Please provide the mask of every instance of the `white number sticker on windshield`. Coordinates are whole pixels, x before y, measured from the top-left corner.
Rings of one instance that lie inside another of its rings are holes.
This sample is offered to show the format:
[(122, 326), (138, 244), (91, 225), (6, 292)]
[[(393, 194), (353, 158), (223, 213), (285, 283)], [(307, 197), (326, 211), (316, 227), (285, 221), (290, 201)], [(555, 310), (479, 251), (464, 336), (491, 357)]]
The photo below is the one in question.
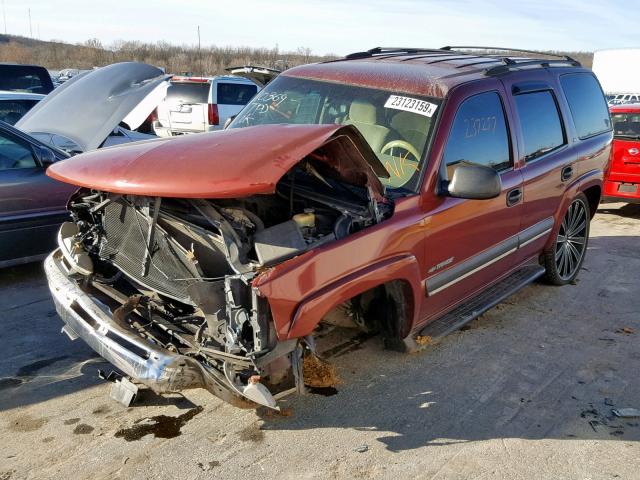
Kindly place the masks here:
[(386, 102), (384, 106), (385, 108), (389, 108), (406, 111), (429, 117), (432, 117), (437, 108), (437, 105), (426, 101), (414, 98), (395, 95), (391, 95)]

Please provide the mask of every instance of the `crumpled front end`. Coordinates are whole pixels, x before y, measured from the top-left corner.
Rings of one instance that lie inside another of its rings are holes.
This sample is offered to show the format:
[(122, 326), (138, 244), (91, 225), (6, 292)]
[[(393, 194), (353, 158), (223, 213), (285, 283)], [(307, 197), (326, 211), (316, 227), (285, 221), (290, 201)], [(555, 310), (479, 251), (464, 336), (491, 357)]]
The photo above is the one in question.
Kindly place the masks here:
[(65, 223), (59, 232), (59, 249), (46, 260), (47, 277), (59, 312), (71, 336), (80, 336), (97, 352), (125, 374), (159, 392), (177, 391), (201, 386), (236, 406), (261, 404), (275, 409), (277, 395), (304, 390), (303, 357), (312, 353), (313, 339), (279, 340), (267, 301), (253, 285), (254, 278), (271, 267), (375, 224), (390, 214), (390, 205), (377, 202), (371, 190), (324, 175), (310, 163), (302, 162), (280, 180), (273, 195), (257, 195), (236, 199), (187, 199), (140, 196), (81, 189), (70, 201), (69, 208), (73, 221)]

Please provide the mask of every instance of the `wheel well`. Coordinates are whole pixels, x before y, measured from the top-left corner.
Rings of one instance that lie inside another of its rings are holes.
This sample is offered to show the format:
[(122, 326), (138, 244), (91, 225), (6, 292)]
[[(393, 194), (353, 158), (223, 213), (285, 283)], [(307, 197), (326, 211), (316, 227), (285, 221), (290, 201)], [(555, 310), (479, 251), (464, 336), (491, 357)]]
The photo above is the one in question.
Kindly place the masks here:
[(589, 204), (591, 219), (595, 214), (597, 209), (601, 198), (601, 187), (597, 185), (588, 188), (583, 192), (587, 198)]
[(413, 293), (408, 282), (401, 280), (394, 280), (379, 285), (358, 295), (350, 300), (351, 306), (357, 306), (362, 316), (362, 323), (369, 329), (378, 331), (386, 338), (399, 340), (409, 335), (412, 325), (414, 304)]

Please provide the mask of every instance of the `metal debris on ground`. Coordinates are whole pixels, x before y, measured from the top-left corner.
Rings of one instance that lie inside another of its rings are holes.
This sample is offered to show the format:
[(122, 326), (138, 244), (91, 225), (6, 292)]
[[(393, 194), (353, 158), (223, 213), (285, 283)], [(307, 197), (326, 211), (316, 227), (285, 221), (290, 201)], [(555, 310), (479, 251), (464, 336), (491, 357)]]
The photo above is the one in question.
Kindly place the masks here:
[(367, 452), (369, 448), (368, 445), (364, 444), (355, 448), (354, 451), (358, 453), (362, 453)]
[(123, 406), (128, 407), (134, 403), (138, 392), (138, 387), (125, 377), (122, 377), (114, 382), (111, 387), (110, 394), (110, 398), (122, 404)]
[(635, 333), (635, 329), (630, 327), (624, 327), (619, 329), (618, 330), (617, 328), (616, 333), (620, 333), (630, 335)]
[(633, 418), (640, 417), (640, 409), (634, 408), (619, 408), (617, 409), (613, 409), (612, 412), (615, 415), (622, 418)]

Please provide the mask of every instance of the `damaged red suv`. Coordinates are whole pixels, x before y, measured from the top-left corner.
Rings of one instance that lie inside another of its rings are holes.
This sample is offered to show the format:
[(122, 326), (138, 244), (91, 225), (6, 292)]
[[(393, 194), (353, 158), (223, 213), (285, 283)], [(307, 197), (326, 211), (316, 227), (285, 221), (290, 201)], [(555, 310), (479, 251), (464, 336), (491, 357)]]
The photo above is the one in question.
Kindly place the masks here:
[(609, 201), (640, 203), (640, 104), (631, 104), (614, 106), (610, 109), (614, 133), (612, 163), (605, 179), (604, 192), (605, 199)]
[(61, 226), (58, 248), (44, 262), (49, 284), (68, 336), (81, 338), (128, 377), (161, 393), (201, 386), (233, 404), (276, 407), (278, 395), (304, 391), (314, 367), (331, 369), (314, 354), (314, 335), (322, 322), (346, 324), (380, 332), (389, 348), (411, 351), (456, 329), (540, 276), (559, 286), (575, 279), (585, 256), (591, 219), (599, 203), (612, 140), (610, 118), (602, 91), (594, 75), (569, 57), (546, 58), (502, 57), (449, 47), (435, 50), (377, 48), (335, 61), (292, 68), (281, 74), (244, 108), (227, 130), (98, 150), (55, 164), (47, 171), (52, 178), (81, 187), (68, 203), (73, 221)]

